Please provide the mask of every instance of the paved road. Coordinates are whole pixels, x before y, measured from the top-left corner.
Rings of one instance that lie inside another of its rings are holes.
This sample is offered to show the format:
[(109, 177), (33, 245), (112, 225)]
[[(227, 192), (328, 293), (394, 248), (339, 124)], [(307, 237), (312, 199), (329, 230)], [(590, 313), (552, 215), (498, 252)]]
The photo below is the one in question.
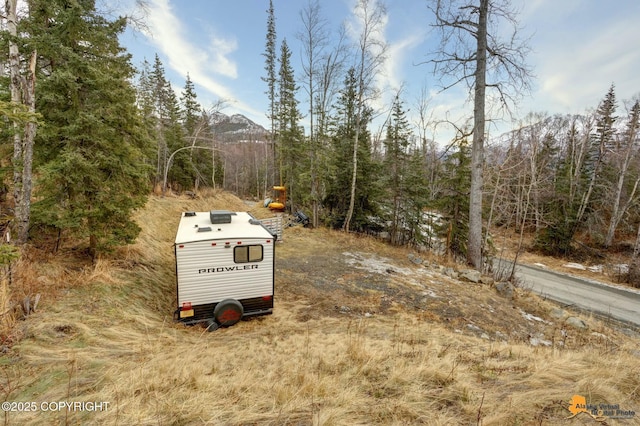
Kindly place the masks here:
[(569, 276), (535, 267), (526, 266), (518, 264), (516, 268), (516, 275), (523, 282), (523, 286), (542, 296), (562, 304), (589, 311), (625, 322), (640, 326), (640, 291), (629, 290), (593, 281)]

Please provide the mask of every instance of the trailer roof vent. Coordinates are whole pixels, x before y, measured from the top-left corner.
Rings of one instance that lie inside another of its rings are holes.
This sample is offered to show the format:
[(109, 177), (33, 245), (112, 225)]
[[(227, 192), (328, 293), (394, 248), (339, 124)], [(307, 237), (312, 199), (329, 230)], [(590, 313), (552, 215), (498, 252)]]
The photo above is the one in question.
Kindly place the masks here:
[(192, 217), (196, 216), (196, 212), (194, 211), (188, 211), (184, 213), (184, 216), (187, 217)]
[(235, 215), (235, 213), (230, 211), (222, 210), (210, 210), (210, 219), (212, 224), (220, 224), (231, 223), (232, 219), (231, 215)]
[(212, 228), (210, 227), (199, 227), (197, 230), (197, 232), (211, 232), (212, 230)]

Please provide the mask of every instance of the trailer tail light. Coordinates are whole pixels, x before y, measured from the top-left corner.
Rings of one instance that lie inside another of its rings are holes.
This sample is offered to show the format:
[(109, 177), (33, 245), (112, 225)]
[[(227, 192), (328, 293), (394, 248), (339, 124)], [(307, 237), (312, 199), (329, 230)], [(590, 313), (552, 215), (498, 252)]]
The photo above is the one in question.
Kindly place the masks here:
[(273, 296), (271, 295), (267, 295), (269, 296), (263, 296), (262, 299), (264, 301), (268, 301), (272, 300)]
[(192, 306), (191, 302), (183, 302), (179, 313), (179, 317), (182, 318), (193, 317), (194, 315), (194, 310)]
[(266, 240), (266, 243), (271, 243), (271, 240)]

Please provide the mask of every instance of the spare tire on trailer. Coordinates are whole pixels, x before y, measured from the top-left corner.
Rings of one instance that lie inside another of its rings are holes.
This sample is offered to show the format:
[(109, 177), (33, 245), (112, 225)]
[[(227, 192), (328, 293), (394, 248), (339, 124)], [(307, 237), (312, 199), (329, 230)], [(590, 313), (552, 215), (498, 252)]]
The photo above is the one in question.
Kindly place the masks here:
[(214, 318), (220, 326), (227, 327), (231, 326), (239, 322), (242, 317), (244, 312), (243, 307), (241, 303), (234, 299), (225, 299), (217, 304), (214, 310)]

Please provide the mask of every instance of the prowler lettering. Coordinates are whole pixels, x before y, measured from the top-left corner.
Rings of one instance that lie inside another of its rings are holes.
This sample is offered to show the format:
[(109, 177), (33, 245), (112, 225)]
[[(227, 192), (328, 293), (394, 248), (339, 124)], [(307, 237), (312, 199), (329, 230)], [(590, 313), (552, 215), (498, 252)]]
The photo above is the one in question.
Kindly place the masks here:
[(259, 265), (247, 265), (239, 266), (234, 266), (217, 267), (209, 268), (198, 269), (198, 274), (213, 273), (248, 270), (257, 269)]

